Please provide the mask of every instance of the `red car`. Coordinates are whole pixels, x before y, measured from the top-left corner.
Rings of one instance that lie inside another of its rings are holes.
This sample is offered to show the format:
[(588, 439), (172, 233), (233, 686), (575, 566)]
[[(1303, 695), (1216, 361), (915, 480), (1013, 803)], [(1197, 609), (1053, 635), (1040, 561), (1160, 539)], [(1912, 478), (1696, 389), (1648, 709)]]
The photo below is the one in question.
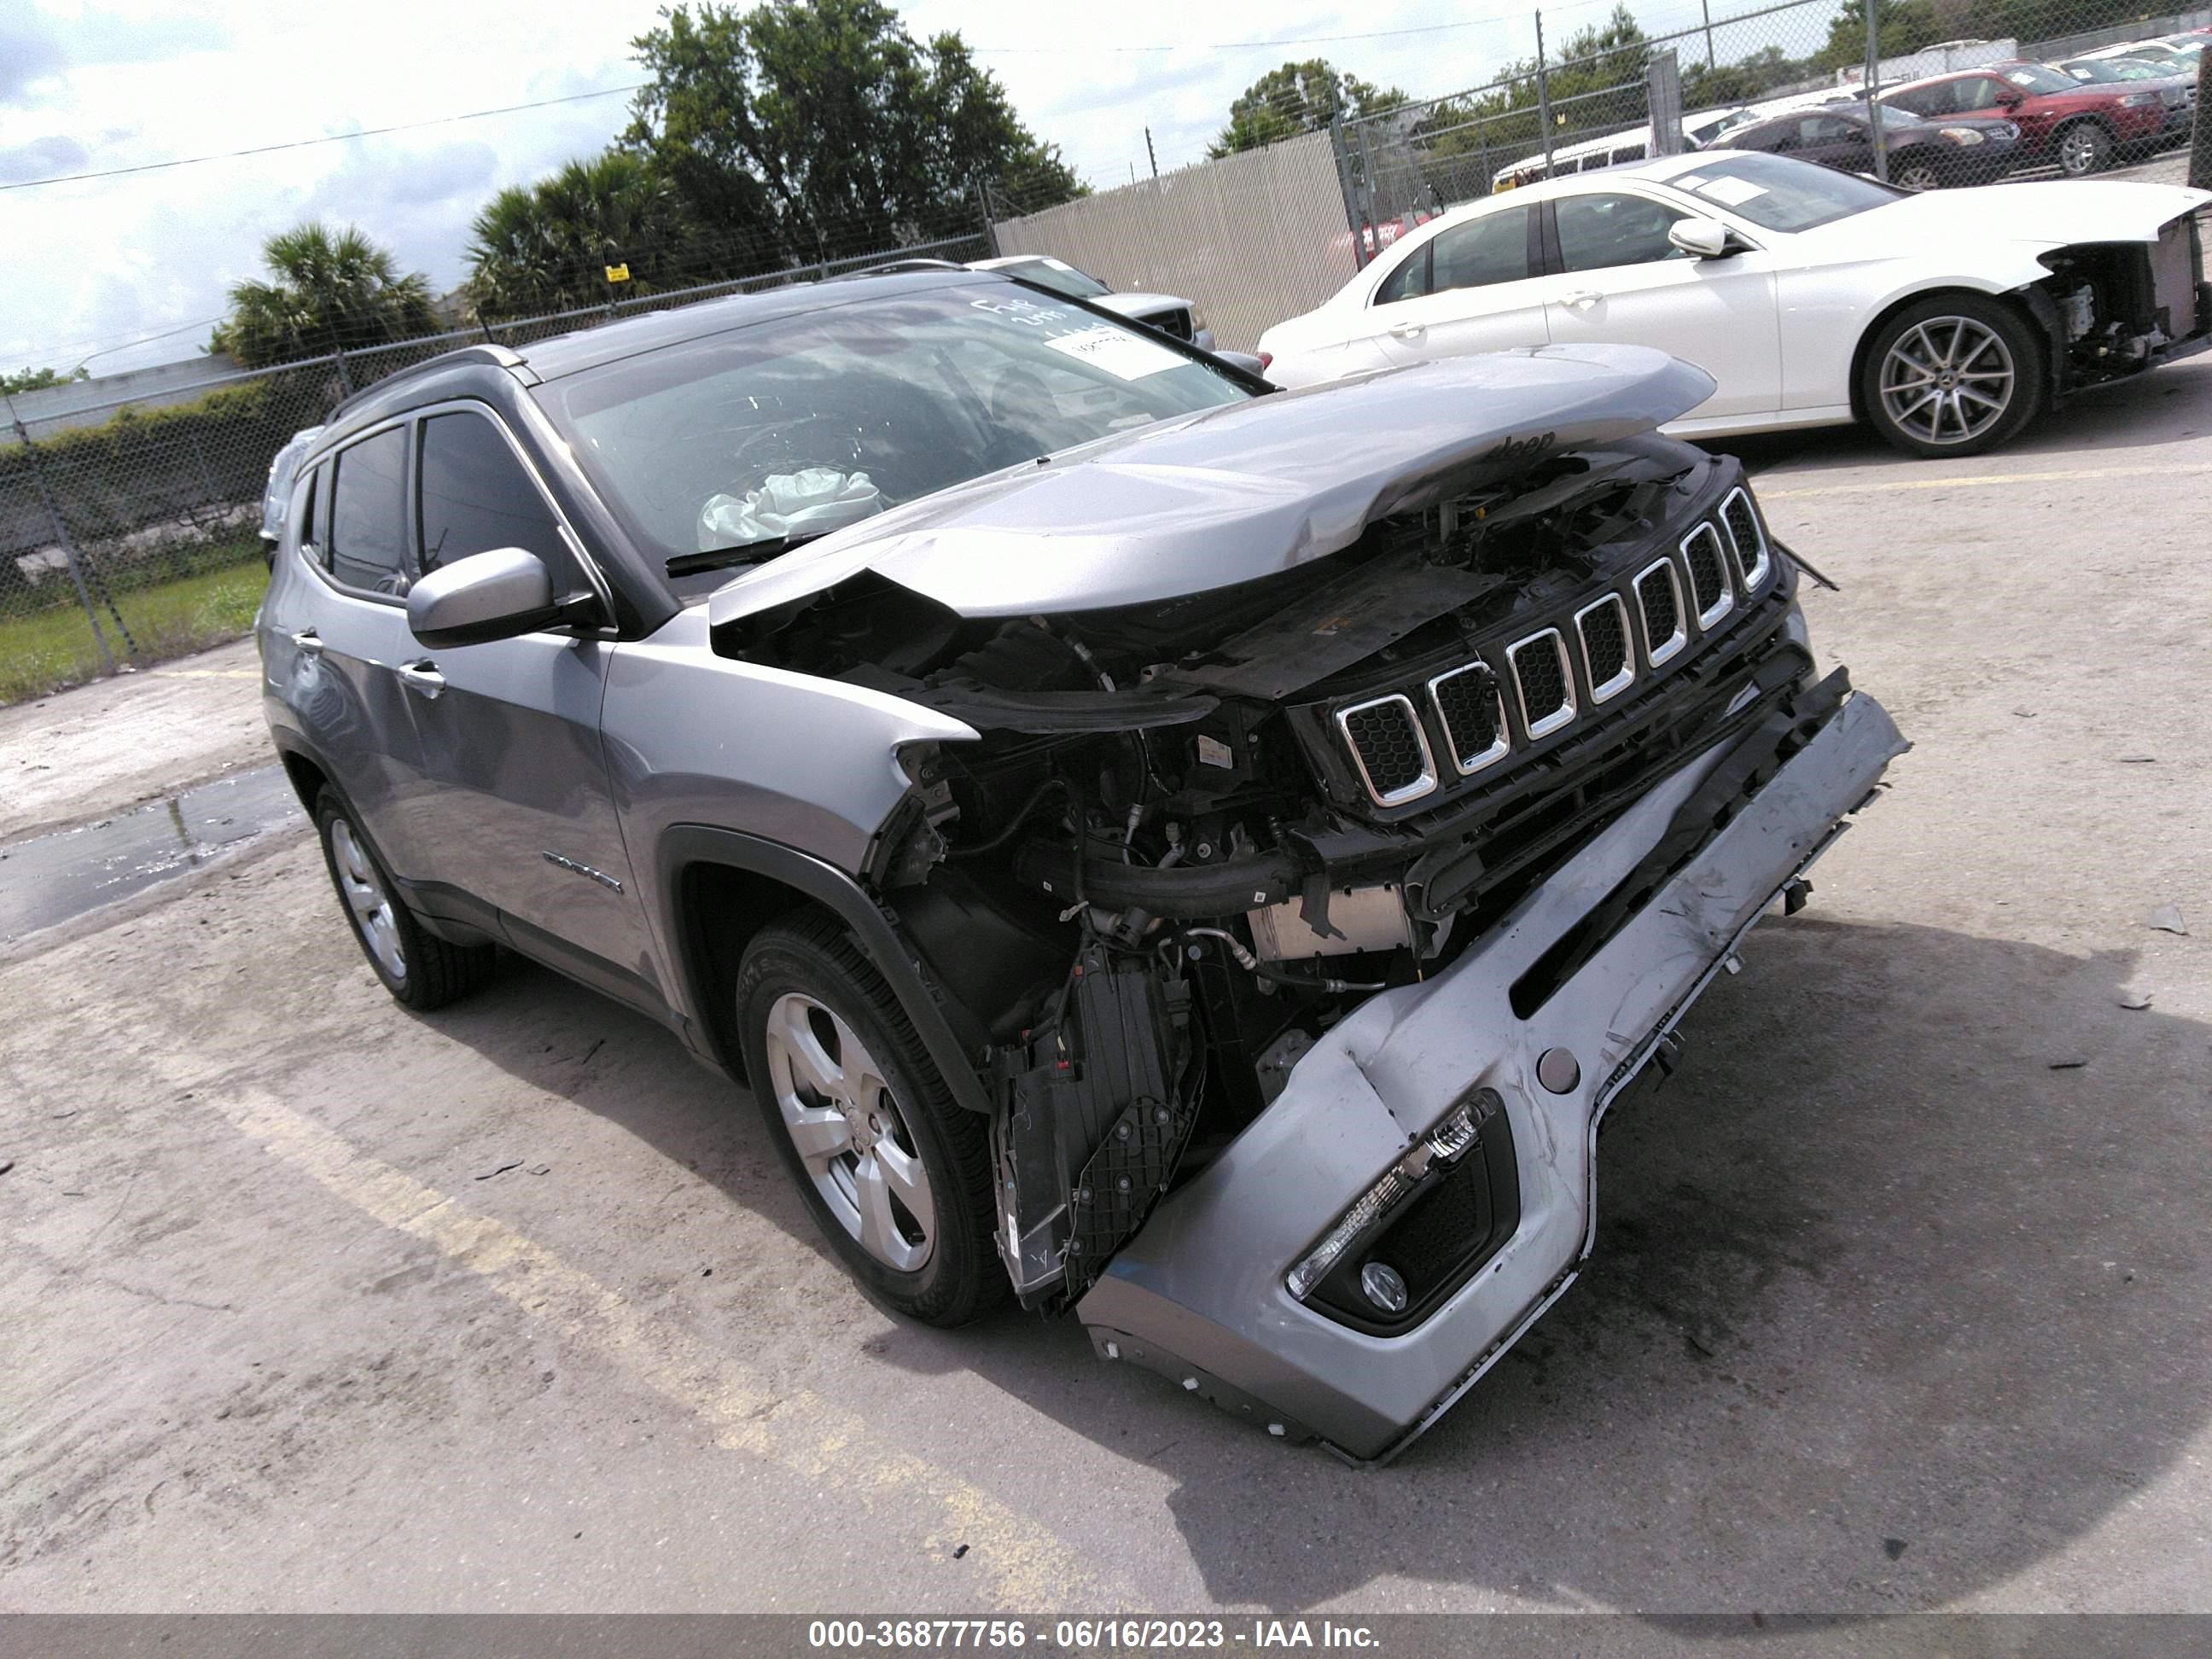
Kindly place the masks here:
[(2077, 82), (2069, 75), (2040, 64), (2016, 60), (1919, 81), (1885, 94), (1881, 103), (1929, 120), (1966, 116), (2012, 120), (2021, 131), (2019, 152), (2025, 162), (2054, 162), (2067, 177), (2087, 176), (2108, 166), (2115, 152), (2155, 142), (2166, 118), (2158, 91), (2130, 89), (2122, 84)]

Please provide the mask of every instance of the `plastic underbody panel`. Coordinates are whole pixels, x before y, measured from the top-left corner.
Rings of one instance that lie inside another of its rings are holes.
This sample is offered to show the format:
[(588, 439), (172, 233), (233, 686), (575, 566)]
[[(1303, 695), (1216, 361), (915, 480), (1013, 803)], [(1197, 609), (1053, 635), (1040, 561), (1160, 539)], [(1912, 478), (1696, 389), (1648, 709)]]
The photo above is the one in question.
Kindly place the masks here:
[[(1862, 693), (1853, 695), (1637, 908), (1608, 915), (1601, 944), (1577, 937), (1680, 828), (1677, 816), (1762, 741), (1758, 732), (1717, 745), (1656, 784), (1433, 980), (1374, 994), (1328, 1030), (1292, 1068), (1282, 1092), (1214, 1163), (1165, 1199), (1078, 1305), (1101, 1354), (1143, 1364), (1280, 1435), (1317, 1438), (1355, 1461), (1388, 1459), (1437, 1419), (1567, 1286), (1595, 1232), (1593, 1157), (1597, 1122), (1778, 893), (1823, 850), (1906, 745), (1882, 707)], [(1456, 1107), (1477, 1099), (1502, 1102), (1508, 1132), (1494, 1136), (1517, 1178), (1517, 1219), (1510, 1191), (1490, 1210), (1510, 1232), (1431, 1313), (1397, 1334), (1376, 1334), (1291, 1295), (1285, 1277), (1369, 1187)], [(1539, 1058), (1557, 1048), (1574, 1056), (1576, 1077), (1562, 1092), (1538, 1080)], [(1522, 1017), (1530, 981), (1564, 956), (1577, 964)]]

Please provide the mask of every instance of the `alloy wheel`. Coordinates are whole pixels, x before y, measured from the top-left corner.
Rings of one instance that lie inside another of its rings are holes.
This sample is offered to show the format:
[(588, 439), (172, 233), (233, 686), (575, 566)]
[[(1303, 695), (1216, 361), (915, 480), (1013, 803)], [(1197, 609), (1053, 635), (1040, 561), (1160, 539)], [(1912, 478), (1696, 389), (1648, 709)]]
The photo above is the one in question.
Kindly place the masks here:
[(1909, 165), (1899, 172), (1893, 181), (1901, 188), (1910, 191), (1923, 191), (1938, 188), (1941, 182), (1933, 167), (1924, 162)]
[(1972, 318), (1932, 317), (1905, 331), (1891, 345), (1882, 368), (1879, 391), (1886, 416), (1905, 434), (1932, 445), (1955, 446), (1979, 438), (2004, 416), (2015, 394), (2016, 373), (2012, 354), (1995, 331)]
[(834, 1217), (872, 1258), (902, 1273), (919, 1270), (931, 1256), (936, 1223), (935, 1198), (915, 1141), (879, 1066), (847, 1021), (811, 996), (787, 992), (770, 1007), (764, 1037), (769, 1088), (801, 1162)]
[(2059, 155), (2062, 170), (2071, 176), (2095, 172), (2102, 165), (2106, 148), (2100, 133), (2093, 125), (2082, 124), (2069, 129), (2060, 137)]
[(344, 818), (331, 820), (329, 833), (341, 890), (372, 956), (393, 981), (402, 981), (406, 977), (406, 961), (392, 902), (373, 862)]

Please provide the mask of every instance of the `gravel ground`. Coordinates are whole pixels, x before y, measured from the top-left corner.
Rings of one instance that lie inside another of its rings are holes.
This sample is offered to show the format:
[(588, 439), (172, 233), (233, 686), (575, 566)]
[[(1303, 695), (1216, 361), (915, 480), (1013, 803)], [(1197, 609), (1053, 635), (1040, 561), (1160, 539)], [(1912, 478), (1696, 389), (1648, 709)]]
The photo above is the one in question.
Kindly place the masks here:
[[(954, 1335), (898, 1324), (857, 1295), (817, 1243), (746, 1102), (644, 1021), (520, 963), (477, 1000), (425, 1019), (392, 1006), (357, 959), (310, 844), (296, 832), (0, 968), (0, 1200), (8, 1411), (0, 1421), (0, 1608), (191, 1610), (1055, 1609), (2212, 1610), (2212, 1250), (2203, 1225), (2212, 1151), (2212, 740), (2195, 697), (2212, 671), (2201, 505), (2212, 465), (2212, 360), (2087, 397), (1999, 457), (1916, 465), (1849, 434), (1766, 443), (1752, 454), (1776, 526), (1844, 586), (1808, 599), (1817, 644), (1890, 706), (1918, 745), (1817, 873), (1812, 908), (1765, 926), (1687, 1023), (1684, 1066), (1606, 1138), (1598, 1250), (1580, 1282), (1498, 1370), (1396, 1467), (1367, 1474), (1272, 1443), (1147, 1376), (1095, 1363), (1075, 1326), (1009, 1316)], [(0, 727), (9, 834), (258, 760), (250, 659), (234, 652), (9, 712)], [(2148, 926), (2174, 902), (2194, 934)]]

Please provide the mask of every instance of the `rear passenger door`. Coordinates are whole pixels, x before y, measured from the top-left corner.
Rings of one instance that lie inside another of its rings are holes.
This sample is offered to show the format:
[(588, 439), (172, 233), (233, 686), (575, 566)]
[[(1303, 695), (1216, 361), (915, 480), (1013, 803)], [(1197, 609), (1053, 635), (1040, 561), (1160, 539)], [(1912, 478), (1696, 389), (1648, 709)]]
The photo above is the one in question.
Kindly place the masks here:
[(273, 580), (260, 625), (265, 678), (396, 877), (406, 878), (419, 870), (420, 853), (412, 836), (420, 783), (415, 732), (398, 670), (416, 652), (404, 607), (410, 579), (406, 524), (407, 427), (403, 421), (371, 431), (319, 465), (294, 508), (301, 514), (294, 550), (280, 556), (297, 562)]
[[(434, 651), (416, 643), (403, 670), (426, 785), (418, 832), (434, 850), (441, 878), (499, 911), (501, 924), (517, 947), (618, 996), (650, 1006), (659, 997), (641, 904), (611, 799), (599, 722), (611, 642), (566, 629)], [(605, 586), (539, 482), (527, 453), (487, 405), (459, 402), (421, 411), (414, 455), (414, 521), (423, 574), (477, 553), (520, 546), (546, 564), (557, 597)], [(440, 896), (424, 895), (422, 907), (437, 913)]]
[(1410, 363), (1485, 351), (1547, 343), (1544, 290), (1535, 207), (1522, 204), (1493, 210), (1449, 226), (1436, 235), (1391, 281), (1401, 283), (1401, 292), (1391, 298), (1391, 282), (1377, 291), (1375, 310), (1384, 325), (1380, 343), (1393, 362)]

